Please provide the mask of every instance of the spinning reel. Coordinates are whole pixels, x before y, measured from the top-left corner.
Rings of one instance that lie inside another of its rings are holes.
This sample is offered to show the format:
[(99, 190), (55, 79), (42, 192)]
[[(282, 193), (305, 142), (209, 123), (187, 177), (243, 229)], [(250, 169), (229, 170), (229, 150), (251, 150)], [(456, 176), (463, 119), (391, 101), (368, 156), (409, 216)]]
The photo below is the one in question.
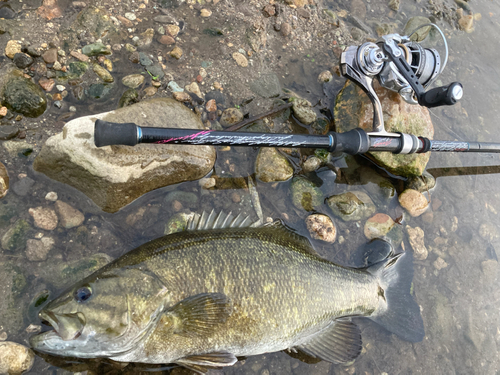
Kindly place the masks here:
[(417, 29), (409, 36), (401, 36), (397, 34), (391, 34), (383, 36), (375, 43), (368, 42), (360, 46), (350, 46), (342, 53), (340, 66), (342, 75), (352, 80), (366, 92), (372, 102), (374, 110), (373, 125), (373, 132), (390, 134), (385, 131), (382, 110), (380, 101), (373, 88), (373, 78), (377, 78), (382, 86), (388, 89), (399, 93), (405, 101), (411, 104), (419, 104), (428, 108), (444, 105), (454, 105), (463, 95), (463, 86), (458, 82), (454, 82), (448, 85), (425, 91), (441, 73), (446, 65), (448, 54), (448, 49), (445, 37), (440, 29), (434, 24), (420, 26), (434, 26), (442, 36), (445, 46), (446, 54), (443, 64), (437, 50), (423, 47), (410, 39)]

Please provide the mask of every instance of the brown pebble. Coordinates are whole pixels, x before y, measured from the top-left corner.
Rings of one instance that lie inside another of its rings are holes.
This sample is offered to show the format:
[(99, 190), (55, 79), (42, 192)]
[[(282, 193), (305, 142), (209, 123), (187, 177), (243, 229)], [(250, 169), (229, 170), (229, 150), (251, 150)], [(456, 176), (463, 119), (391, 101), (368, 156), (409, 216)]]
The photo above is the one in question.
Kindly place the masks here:
[(42, 57), (46, 64), (52, 64), (57, 61), (57, 48), (52, 48), (43, 53)]
[(26, 137), (26, 132), (23, 130), (22, 130), (18, 133), (17, 137), (20, 139), (25, 139)]
[(215, 112), (217, 111), (217, 107), (215, 99), (210, 99), (206, 104), (206, 110), (209, 112)]
[(235, 203), (239, 203), (241, 201), (241, 197), (237, 192), (233, 192), (231, 196), (232, 201)]
[(172, 36), (168, 35), (164, 35), (159, 38), (158, 37), (158, 42), (164, 45), (170, 45), (175, 44), (175, 40)]
[(275, 15), (276, 13), (276, 11), (275, 6), (271, 4), (266, 4), (263, 9), (263, 13), (265, 17), (270, 17)]
[(172, 203), (173, 210), (176, 212), (181, 211), (183, 207), (182, 203), (176, 200), (175, 199)]
[(46, 91), (49, 92), (53, 89), (55, 85), (55, 81), (53, 79), (49, 79), (45, 77), (41, 77), (39, 81), (39, 85)]
[(70, 55), (83, 62), (85, 62), (89, 61), (89, 57), (77, 51), (72, 51), (71, 50)]
[(181, 102), (191, 102), (192, 98), (191, 97), (188, 93), (184, 92), (174, 92), (173, 94), (173, 98), (178, 101)]
[(196, 80), (199, 84), (200, 83), (203, 81), (203, 77), (201, 75), (197, 75)]
[(131, 27), (133, 26), (133, 22), (124, 17), (120, 15), (116, 15), (117, 18), (123, 25), (127, 27)]
[(53, 96), (53, 100), (62, 100), (62, 95), (59, 93), (55, 93)]
[(281, 28), (280, 31), (282, 35), (282, 36), (286, 36), (290, 35), (292, 30), (291, 25), (285, 22), (281, 24)]

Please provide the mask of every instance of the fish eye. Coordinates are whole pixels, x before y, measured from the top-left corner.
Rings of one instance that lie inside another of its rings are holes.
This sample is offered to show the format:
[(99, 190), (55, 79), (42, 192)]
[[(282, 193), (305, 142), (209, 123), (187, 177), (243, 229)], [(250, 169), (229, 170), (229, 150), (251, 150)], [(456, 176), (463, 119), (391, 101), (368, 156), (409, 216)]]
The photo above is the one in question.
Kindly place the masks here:
[(83, 286), (76, 290), (74, 294), (74, 297), (77, 302), (84, 302), (88, 300), (92, 295), (92, 291), (90, 287), (88, 286)]

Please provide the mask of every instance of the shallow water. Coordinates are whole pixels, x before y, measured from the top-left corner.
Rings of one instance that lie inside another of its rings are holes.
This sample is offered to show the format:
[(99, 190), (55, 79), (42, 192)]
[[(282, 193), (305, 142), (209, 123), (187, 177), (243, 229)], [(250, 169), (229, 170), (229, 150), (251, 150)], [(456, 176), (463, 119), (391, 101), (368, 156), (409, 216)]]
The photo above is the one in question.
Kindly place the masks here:
[[(425, 261), (415, 261), (414, 292), (422, 311), (426, 332), (424, 342), (412, 344), (399, 340), (371, 322), (359, 320), (363, 335), (363, 352), (351, 366), (334, 366), (327, 363), (307, 364), (284, 353), (276, 353), (247, 358), (229, 369), (212, 373), (239, 374), (478, 374), (496, 374), (500, 369), (498, 349), (500, 342), (500, 302), (497, 255), (500, 250), (500, 227), (498, 216), (500, 209), (500, 191), (499, 156), (492, 154), (433, 153), (427, 170), (437, 178), (437, 185), (431, 192), (432, 215), (416, 218), (406, 217), (402, 225), (423, 228), (429, 255)], [(163, 234), (164, 226), (173, 213), (172, 207), (164, 202), (165, 195), (172, 190), (195, 192), (200, 201), (190, 209), (197, 212), (205, 210), (243, 211), (255, 216), (247, 189), (224, 189), (203, 193), (195, 181), (161, 189), (145, 195), (115, 214), (104, 213), (80, 192), (34, 172), (31, 166), (36, 152), (26, 157), (20, 153), (10, 157), (2, 147), (1, 156), (14, 182), (18, 173), (25, 173), (36, 181), (29, 195), (21, 198), (10, 192), (0, 203), (13, 207), (15, 218), (29, 219), (28, 208), (47, 205), (44, 196), (54, 190), (60, 198), (85, 214), (84, 230), (58, 228), (49, 235), (57, 241), (46, 262), (28, 263), (23, 252), (0, 256), (1, 260), (13, 265), (14, 272), (24, 275), (25, 285), (18, 300), (18, 312), (22, 317), (19, 331), (8, 334), (8, 340), (25, 343), (30, 335), (24, 329), (30, 324), (39, 324), (35, 311), (27, 305), (45, 289), (54, 296), (62, 289), (46, 271), (59, 272), (61, 264), (103, 253), (115, 258), (138, 245)], [(437, 23), (445, 29), (450, 49), (450, 61), (440, 80), (443, 84), (459, 80), (464, 85), (464, 98), (458, 106), (430, 110), (437, 139), (500, 142), (500, 134), (497, 130), (500, 107), (499, 49), (495, 47), (498, 41), (500, 4), (490, 1), (469, 4), (481, 16), (471, 34), (456, 30), (443, 20)], [(332, 66), (332, 52), (314, 53), (280, 50), (282, 66), (277, 67), (282, 85), (326, 109), (331, 108), (334, 96), (344, 82), (338, 77), (324, 87), (317, 82), (318, 73)], [(288, 181), (275, 188), (257, 181), (257, 186), (265, 217), (282, 218), (300, 233), (308, 235), (302, 220), (306, 217), (292, 208)], [(78, 365), (54, 358), (38, 359), (29, 374), (63, 374), (67, 371), (88, 371), (93, 374), (138, 373), (145, 370), (142, 365), (130, 365), (122, 369), (119, 365), (90, 361)], [(313, 242), (321, 256), (343, 264), (349, 264), (350, 254), (365, 242), (362, 226), (336, 222), (345, 242), (327, 246)], [(230, 151), (219, 151), (214, 175), (221, 177), (245, 177), (253, 174), (256, 150), (235, 148)], [(368, 4), (367, 23), (376, 20), (396, 23), (400, 32), (407, 18), (418, 15), (430, 16), (426, 3), (413, 1), (401, 5), (401, 11), (389, 19), (385, 2), (372, 1)], [(36, 119), (26, 128), (30, 139), (40, 142), (59, 130), (66, 120), (52, 106), (44, 116), (45, 122)], [(191, 34), (199, 38), (191, 44), (199, 50), (200, 60), (210, 60), (220, 43), (199, 30), (189, 29)], [(104, 101), (76, 103), (78, 116), (114, 109), (122, 91)], [(345, 188), (344, 184), (336, 184), (331, 173), (318, 173), (325, 197)], [(350, 1), (322, 3), (334, 10), (350, 9)], [(144, 206), (146, 213), (130, 226), (131, 218)], [(173, 69), (178, 76), (187, 75), (186, 67), (180, 64)], [(131, 64), (120, 66), (117, 74), (130, 74)], [(439, 256), (448, 266), (438, 270), (434, 264)], [(232, 79), (245, 82), (237, 76), (225, 78), (230, 88)], [(11, 322), (0, 322), (0, 330), (6, 330)], [(234, 203), (232, 198), (235, 193), (241, 198), (241, 203)], [(170, 373), (180, 373), (185, 370), (174, 369)], [(325, 206), (320, 209), (328, 214), (329, 209)], [(186, 8), (186, 21), (191, 22)], [(44, 131), (44, 123), (52, 126)], [(410, 249), (407, 239), (404, 248)], [(308, 131), (295, 127), (295, 131)]]

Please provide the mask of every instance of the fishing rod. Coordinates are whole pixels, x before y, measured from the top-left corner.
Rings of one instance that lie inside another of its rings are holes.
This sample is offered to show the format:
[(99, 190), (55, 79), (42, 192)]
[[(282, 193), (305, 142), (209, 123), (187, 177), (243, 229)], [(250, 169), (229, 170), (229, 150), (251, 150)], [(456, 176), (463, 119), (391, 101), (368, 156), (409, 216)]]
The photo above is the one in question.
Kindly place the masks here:
[(442, 72), (448, 60), (448, 48), (444, 34), (434, 23), (419, 27), (435, 27), (441, 35), (445, 46), (445, 57), (442, 63), (439, 53), (434, 49), (422, 47), (419, 43), (412, 41), (411, 37), (418, 29), (408, 36), (393, 34), (382, 36), (376, 43), (368, 42), (358, 46), (350, 46), (342, 53), (340, 63), (341, 74), (361, 87), (371, 100), (374, 114), (371, 133), (359, 128), (343, 133), (330, 132), (325, 135), (240, 132), (191, 129), (142, 127), (132, 123), (113, 123), (102, 120), (96, 120), (94, 138), (96, 147), (111, 145), (125, 145), (134, 146), (141, 143), (166, 144), (213, 145), (275, 147), (323, 148), (331, 152), (343, 152), (352, 155), (383, 151), (398, 154), (424, 153), (429, 151), (446, 152), (467, 152), (500, 153), (500, 143), (471, 142), (431, 140), (425, 137), (402, 133), (392, 133), (385, 130), (381, 103), (373, 87), (373, 79), (377, 79), (383, 87), (398, 92), (405, 101), (411, 104), (417, 104), (430, 108), (438, 106), (454, 104), (463, 97), (463, 86), (458, 82), (425, 91)]

